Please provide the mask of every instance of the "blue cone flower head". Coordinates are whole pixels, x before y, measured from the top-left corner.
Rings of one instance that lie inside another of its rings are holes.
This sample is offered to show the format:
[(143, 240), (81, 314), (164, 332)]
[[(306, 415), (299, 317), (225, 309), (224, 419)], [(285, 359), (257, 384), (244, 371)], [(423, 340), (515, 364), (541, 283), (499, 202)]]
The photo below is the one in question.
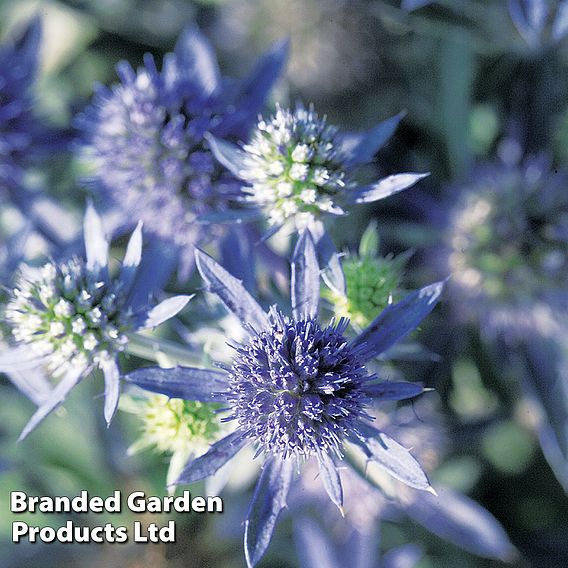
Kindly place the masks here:
[(537, 330), (548, 335), (554, 330), (559, 317), (568, 310), (568, 259), (568, 195), (565, 189), (568, 178), (566, 170), (551, 171), (543, 160), (533, 160), (523, 165), (513, 166), (504, 165), (488, 167), (477, 172), (474, 181), (463, 188), (450, 212), (446, 236), (448, 251), (444, 258), (443, 272), (452, 272), (452, 288), (456, 301), (456, 308), (469, 317), (480, 322), (487, 332), (499, 330), (523, 334)]
[(105, 418), (109, 424), (118, 404), (120, 385), (117, 355), (127, 347), (129, 333), (156, 326), (178, 313), (189, 300), (189, 296), (176, 296), (165, 300), (153, 308), (149, 306), (133, 307), (130, 302), (132, 292), (137, 286), (136, 275), (142, 252), (142, 227), (141, 222), (131, 236), (119, 274), (116, 278), (111, 277), (108, 266), (108, 243), (104, 234), (101, 219), (90, 204), (85, 214), (84, 227), (86, 259), (76, 257), (61, 263), (49, 262), (40, 268), (34, 268), (24, 265), (20, 272), (16, 286), (4, 310), (4, 318), (11, 328), (16, 346), (0, 355), (0, 372), (26, 371), (45, 367), (57, 382), (49, 398), (42, 403), (22, 433), (23, 438), (64, 400), (69, 391), (95, 368), (101, 369), (105, 378)]
[(314, 242), (308, 230), (300, 236), (293, 255), (291, 289), (292, 317), (286, 317), (274, 306), (266, 313), (248, 293), (240, 282), (202, 251), (196, 251), (197, 267), (208, 286), (241, 321), (249, 336), (249, 340), (234, 345), (235, 355), (232, 366), (223, 371), (178, 367), (174, 369), (147, 368), (131, 372), (126, 379), (141, 387), (173, 397), (204, 401), (223, 401), (237, 426), (233, 432), (211, 446), (207, 453), (187, 464), (176, 483), (191, 483), (210, 476), (245, 446), (252, 446), (265, 460), (245, 525), (245, 553), (249, 566), (255, 565), (266, 550), (279, 513), (286, 503), (286, 498), (296, 467), (302, 461), (313, 457), (317, 461), (324, 486), (332, 501), (341, 509), (343, 502), (343, 491), (336, 463), (342, 459), (344, 444), (352, 444), (360, 448), (367, 460), (377, 462), (392, 475), (411, 486), (423, 490), (431, 490), (427, 477), (409, 451), (372, 425), (372, 417), (368, 412), (372, 400), (400, 400), (419, 395), (424, 390), (420, 384), (381, 381), (365, 366), (370, 360), (390, 347), (413, 329), (436, 305), (443, 287), (440, 282), (409, 295), (397, 304), (390, 305), (356, 339), (350, 340), (343, 335), (349, 322), (343, 319), (323, 326), (317, 319), (320, 288), (319, 271)]
[(123, 212), (125, 219), (138, 218), (144, 222), (146, 231), (181, 247), (194, 244), (211, 232), (211, 226), (205, 232), (197, 221), (206, 214), (219, 213), (227, 208), (229, 200), (236, 196), (239, 186), (229, 173), (218, 165), (211, 154), (204, 136), (207, 132), (223, 138), (239, 138), (245, 136), (282, 68), (287, 52), (287, 42), (279, 42), (261, 59), (248, 78), (237, 84), (222, 78), (211, 46), (196, 28), (188, 28), (181, 34), (174, 52), (164, 56), (162, 71), (158, 70), (152, 56), (146, 54), (143, 66), (136, 71), (125, 61), (117, 66), (120, 82), (109, 88), (99, 87), (91, 105), (76, 122), (86, 139), (82, 153), (92, 168), (92, 188)]

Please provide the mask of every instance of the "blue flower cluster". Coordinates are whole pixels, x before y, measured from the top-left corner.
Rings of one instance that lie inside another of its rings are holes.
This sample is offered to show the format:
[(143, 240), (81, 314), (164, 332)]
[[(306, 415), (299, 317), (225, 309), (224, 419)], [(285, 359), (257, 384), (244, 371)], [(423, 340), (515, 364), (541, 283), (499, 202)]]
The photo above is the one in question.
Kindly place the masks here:
[[(412, 290), (403, 288), (403, 267), (413, 252), (380, 257), (376, 225), (363, 233), (358, 256), (341, 250), (349, 241), (338, 237), (351, 213), (412, 187), (429, 174), (383, 162), (383, 151), (404, 116), (403, 112), (358, 132), (343, 132), (311, 105), (270, 104), (269, 98), (282, 75), (290, 47), (286, 39), (273, 44), (242, 81), (223, 77), (211, 45), (195, 25), (185, 29), (159, 68), (150, 54), (136, 70), (127, 61), (117, 64), (118, 83), (96, 87), (93, 97), (74, 115), (75, 143), (60, 145), (66, 134), (39, 121), (31, 92), (38, 68), (41, 21), (35, 17), (18, 41), (0, 46), (0, 187), (23, 217), (39, 200), (48, 204), (50, 191), (29, 190), (26, 181), (46, 153), (61, 156), (71, 149), (79, 203), (85, 203), (81, 238), (53, 239), (39, 215), (13, 221), (0, 215), (2, 282), (0, 317), (0, 369), (37, 407), (19, 437), (24, 439), (63, 403), (77, 384), (88, 377), (104, 386), (103, 420), (109, 427), (120, 407), (143, 420), (141, 437), (129, 451), (153, 447), (171, 456), (168, 489), (205, 480), (214, 487), (225, 485), (233, 458), (262, 467), (244, 521), (244, 550), (247, 566), (256, 566), (269, 547), (279, 516), (289, 500), (299, 543), (334, 549), (328, 541), (336, 531), (305, 515), (305, 503), (295, 506), (312, 477), (318, 477), (312, 504), (323, 495), (347, 518), (340, 521), (348, 531), (374, 528), (387, 514), (404, 512), (441, 537), (479, 556), (509, 560), (516, 552), (498, 521), (482, 505), (428, 478), (440, 455), (438, 421), (430, 408), (425, 425), (415, 420), (409, 433), (398, 427), (409, 402), (433, 389), (398, 370), (397, 361), (437, 360), (416, 334), (440, 301), (450, 272), (453, 305), (470, 304), (473, 320), (494, 329), (565, 325), (567, 203), (563, 172), (550, 173), (540, 160), (490, 167), (490, 175), (474, 175), (449, 210), (444, 247), (435, 260), (444, 270), (435, 283), (415, 271)], [(413, 546), (392, 551), (387, 557), (416, 560), (421, 551)], [(373, 500), (374, 514), (360, 514), (347, 498)], [(4, 235), (12, 233), (22, 242), (16, 249)], [(188, 301), (205, 286), (205, 301)], [(35, 230), (43, 236), (39, 246), (30, 237)], [(353, 221), (351, 238), (362, 233)], [(81, 224), (71, 221), (77, 235)]]
[(180, 36), (174, 52), (166, 55), (160, 72), (151, 54), (145, 57), (144, 66), (135, 71), (126, 61), (119, 64), (117, 70), (121, 82), (111, 87), (99, 87), (90, 106), (75, 120), (84, 140), (82, 154), (92, 174), (88, 180), (103, 202), (113, 203), (125, 218), (142, 219), (148, 232), (180, 248), (185, 273), (193, 258), (192, 248), (211, 239), (215, 232), (209, 225), (205, 231), (198, 220), (207, 214), (225, 211), (238, 196), (240, 189), (238, 183), (227, 170), (221, 168), (212, 155), (205, 135), (212, 134), (231, 139), (238, 139), (245, 135), (282, 68), (288, 48), (286, 42), (278, 43), (261, 59), (248, 77), (237, 84), (222, 78), (211, 46), (196, 28), (189, 28)]

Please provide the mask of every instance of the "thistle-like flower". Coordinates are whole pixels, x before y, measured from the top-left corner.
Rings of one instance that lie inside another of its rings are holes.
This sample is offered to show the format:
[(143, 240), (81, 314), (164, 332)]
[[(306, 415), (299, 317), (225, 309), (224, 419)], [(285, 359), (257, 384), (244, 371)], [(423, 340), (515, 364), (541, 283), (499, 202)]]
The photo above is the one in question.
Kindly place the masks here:
[(371, 161), (374, 155), (392, 135), (401, 118), (401, 114), (384, 121), (368, 131), (357, 135), (343, 135), (324, 118), (319, 117), (312, 107), (307, 109), (299, 105), (294, 111), (278, 107), (274, 116), (267, 120), (260, 119), (249, 143), (237, 147), (226, 141), (209, 137), (213, 152), (217, 159), (246, 184), (243, 188), (242, 202), (257, 211), (257, 216), (267, 219), (273, 233), (288, 222), (300, 231), (308, 228), (313, 234), (322, 266), (326, 268), (325, 280), (340, 293), (345, 293), (345, 284), (335, 249), (322, 222), (324, 215), (344, 215), (347, 207), (352, 204), (373, 202), (403, 190), (413, 185), (428, 174), (407, 173), (392, 175), (371, 184), (362, 186), (355, 177), (358, 167)]
[(210, 44), (194, 27), (181, 33), (174, 52), (165, 56), (162, 70), (158, 71), (152, 55), (145, 55), (144, 66), (135, 71), (124, 61), (117, 68), (121, 82), (111, 88), (99, 87), (92, 104), (76, 122), (85, 137), (83, 155), (92, 169), (92, 188), (122, 212), (125, 219), (140, 218), (148, 232), (184, 248), (212, 235), (210, 226), (205, 233), (197, 220), (205, 215), (224, 211), (240, 189), (237, 182), (216, 163), (203, 136), (209, 132), (223, 138), (237, 138), (245, 136), (272, 85), (279, 75), (287, 54), (287, 42), (276, 44), (259, 62), (249, 77), (237, 85), (222, 78)]
[(120, 409), (136, 415), (141, 425), (141, 433), (139, 439), (127, 450), (130, 455), (152, 447), (158, 452), (171, 455), (167, 476), (167, 486), (172, 486), (178, 478), (184, 466), (191, 457), (202, 455), (210, 445), (220, 438), (223, 428), (219, 421), (218, 412), (220, 405), (218, 404), (170, 398), (164, 395), (144, 393), (141, 395), (132, 395), (121, 398)]
[(315, 246), (307, 230), (299, 239), (292, 260), (292, 318), (285, 317), (275, 306), (267, 314), (246, 291), (240, 282), (204, 253), (196, 251), (197, 267), (208, 286), (242, 322), (249, 335), (248, 341), (233, 345), (236, 353), (232, 366), (223, 371), (179, 367), (172, 369), (148, 368), (132, 371), (126, 379), (143, 388), (173, 397), (206, 402), (225, 402), (230, 419), (236, 423), (236, 430), (213, 445), (207, 453), (186, 465), (176, 483), (191, 483), (210, 476), (245, 446), (252, 446), (265, 460), (245, 525), (245, 555), (249, 566), (255, 566), (267, 548), (279, 513), (284, 506), (296, 463), (311, 458), (316, 459), (324, 486), (332, 501), (341, 509), (343, 502), (343, 491), (336, 462), (342, 459), (345, 444), (357, 446), (368, 461), (376, 462), (393, 476), (417, 489), (432, 490), (427, 478), (408, 450), (371, 425), (372, 417), (368, 412), (372, 400), (403, 400), (424, 392), (421, 384), (381, 381), (366, 367), (367, 362), (391, 346), (408, 333), (435, 307), (442, 290), (442, 282), (432, 285), (409, 295), (397, 304), (391, 305), (376, 318), (366, 330), (350, 341), (344, 335), (348, 322), (342, 319), (325, 326), (317, 321), (320, 286)]
[(320, 119), (313, 109), (298, 108), (295, 112), (278, 108), (276, 113), (268, 122), (260, 121), (250, 143), (243, 146), (246, 157), (243, 161), (244, 169), (239, 172), (240, 177), (251, 185), (245, 188), (245, 200), (264, 208), (270, 225), (278, 225), (289, 219), (316, 216), (323, 212), (339, 214), (344, 213), (334, 202), (334, 198), (350, 185), (343, 164), (345, 159), (338, 137), (338, 130), (326, 122), (325, 118)]
[(151, 309), (147, 306), (133, 306), (131, 292), (137, 288), (136, 275), (142, 252), (142, 227), (141, 222), (131, 236), (118, 278), (110, 277), (108, 265), (108, 246), (101, 220), (90, 204), (85, 214), (84, 229), (86, 260), (77, 257), (62, 263), (49, 262), (39, 269), (23, 265), (16, 285), (4, 311), (4, 318), (11, 328), (16, 346), (0, 355), (0, 371), (24, 371), (44, 366), (58, 382), (48, 399), (42, 403), (21, 434), (22, 439), (63, 401), (70, 390), (83, 378), (96, 368), (102, 369), (105, 379), (105, 418), (109, 424), (118, 405), (120, 373), (116, 356), (127, 347), (129, 333), (156, 326), (178, 313), (189, 300), (189, 296), (176, 296), (165, 300)]
[(453, 272), (451, 291), (455, 312), (463, 318), (473, 321), (498, 345), (499, 359), (508, 369), (516, 367), (515, 376), (519, 377), (525, 396), (530, 404), (544, 454), (561, 483), (568, 489), (568, 464), (565, 426), (568, 414), (568, 375), (566, 363), (566, 319), (568, 315), (568, 170), (550, 170), (546, 161), (534, 159), (523, 164), (491, 166), (477, 173), (475, 180), (463, 188), (450, 214), (442, 270)]
[(463, 188), (450, 212), (446, 239), (448, 251), (444, 258), (443, 271), (453, 273), (452, 288), (457, 301), (456, 307), (468, 317), (480, 322), (485, 331), (503, 331), (520, 334), (531, 333), (537, 330), (548, 335), (554, 330), (559, 317), (568, 310), (568, 263), (566, 253), (568, 245), (568, 195), (565, 190), (568, 173), (563, 171), (550, 171), (542, 161), (532, 161), (521, 166), (497, 166), (478, 171), (473, 182)]

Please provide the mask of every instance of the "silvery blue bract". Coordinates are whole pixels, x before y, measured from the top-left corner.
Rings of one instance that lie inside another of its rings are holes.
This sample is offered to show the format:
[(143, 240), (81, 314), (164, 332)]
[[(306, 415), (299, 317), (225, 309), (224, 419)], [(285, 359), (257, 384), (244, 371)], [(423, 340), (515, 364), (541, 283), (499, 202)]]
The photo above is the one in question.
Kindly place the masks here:
[[(327, 544), (306, 553), (299, 547), (298, 552), (301, 559), (318, 559), (323, 548), (330, 553), (335, 565), (344, 565), (353, 561), (356, 566), (373, 566), (377, 552), (381, 523), (399, 520), (401, 513), (424, 526), (427, 530), (445, 540), (478, 556), (506, 561), (514, 557), (515, 551), (502, 526), (487, 510), (471, 499), (439, 482), (435, 484), (436, 495), (406, 486), (392, 479), (372, 463), (366, 463), (349, 453), (354, 468), (341, 472), (345, 488), (345, 517), (340, 516), (330, 506), (312, 467), (293, 488), (290, 497), (290, 514), (296, 527), (305, 525), (304, 520), (309, 519), (308, 529), (319, 530), (320, 525), (327, 530), (318, 537)], [(373, 410), (377, 427), (413, 450), (413, 454), (425, 469), (432, 472), (442, 463), (449, 442), (443, 425), (437, 420), (436, 411), (430, 398), (418, 400), (412, 407), (392, 408), (384, 405)], [(305, 566), (315, 565), (308, 561)], [(300, 544), (306, 541), (300, 537)]]
[(548, 42), (554, 43), (563, 39), (568, 31), (568, 2), (562, 0), (555, 4), (549, 0), (508, 0), (509, 13), (513, 22), (519, 33), (531, 47), (542, 47)]

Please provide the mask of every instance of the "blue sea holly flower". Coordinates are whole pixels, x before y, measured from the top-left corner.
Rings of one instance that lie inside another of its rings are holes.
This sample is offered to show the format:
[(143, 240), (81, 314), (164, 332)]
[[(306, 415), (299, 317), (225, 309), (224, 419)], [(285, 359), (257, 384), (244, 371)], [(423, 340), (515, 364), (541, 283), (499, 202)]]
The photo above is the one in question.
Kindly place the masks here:
[(91, 185), (102, 199), (115, 205), (127, 219), (135, 218), (143, 220), (147, 232), (185, 249), (189, 244), (188, 254), (181, 260), (187, 264), (193, 262), (192, 246), (211, 236), (213, 228), (196, 221), (206, 214), (218, 214), (228, 208), (228, 201), (238, 193), (239, 185), (213, 158), (204, 137), (207, 132), (222, 138), (240, 138), (245, 137), (273, 84), (278, 78), (288, 51), (288, 42), (278, 42), (262, 57), (247, 79), (237, 83), (222, 78), (211, 46), (198, 30), (192, 27), (182, 33), (173, 52), (164, 57), (162, 71), (158, 70), (152, 56), (147, 53), (142, 67), (135, 71), (127, 62), (121, 62), (116, 68), (121, 82), (109, 88), (99, 86), (92, 103), (75, 122), (84, 135), (83, 155), (92, 170)]
[(309, 228), (316, 240), (320, 261), (327, 269), (327, 280), (343, 294), (345, 286), (336, 253), (321, 221), (325, 215), (344, 215), (346, 208), (353, 204), (373, 202), (410, 187), (428, 174), (407, 173), (392, 175), (362, 187), (355, 176), (358, 167), (369, 162), (391, 136), (403, 115), (399, 114), (360, 134), (354, 135), (343, 135), (323, 117), (318, 116), (313, 107), (305, 108), (299, 105), (294, 111), (277, 107), (276, 113), (268, 120), (260, 119), (250, 141), (237, 147), (226, 141), (210, 138), (215, 156), (237, 177), (244, 181), (242, 202), (258, 210), (260, 216), (265, 217), (274, 232), (286, 223), (292, 223), (298, 231)]
[(451, 290), (456, 301), (456, 311), (467, 318), (479, 322), (485, 332), (503, 331), (509, 334), (524, 335), (538, 331), (546, 335), (552, 334), (568, 309), (568, 259), (568, 194), (565, 189), (568, 181), (568, 172), (561, 170), (551, 171), (545, 160), (532, 160), (520, 165), (498, 165), (479, 168), (473, 180), (462, 188), (449, 212), (446, 239), (447, 248), (442, 257), (441, 271), (453, 273)]
[(129, 241), (120, 271), (116, 278), (111, 277), (108, 266), (108, 242), (104, 233), (101, 220), (93, 207), (89, 204), (84, 218), (84, 233), (86, 260), (76, 257), (61, 263), (49, 262), (39, 269), (24, 265), (20, 271), (16, 285), (4, 310), (4, 318), (11, 328), (16, 346), (0, 354), (0, 372), (26, 371), (44, 366), (58, 382), (47, 399), (40, 406), (22, 432), (21, 439), (28, 435), (47, 415), (63, 402), (70, 390), (83, 378), (97, 367), (103, 372), (105, 380), (105, 397), (104, 414), (109, 424), (118, 405), (120, 373), (116, 357), (128, 345), (128, 334), (158, 325), (177, 314), (189, 300), (189, 296), (176, 296), (165, 300), (154, 307), (133, 307), (130, 302), (132, 292), (137, 286), (136, 275), (142, 252), (142, 224), (138, 224)]
[(435, 306), (442, 292), (443, 284), (437, 283), (408, 295), (400, 303), (389, 305), (356, 339), (350, 340), (343, 335), (349, 323), (343, 318), (326, 326), (317, 321), (320, 286), (315, 246), (308, 230), (298, 240), (291, 263), (292, 318), (286, 317), (274, 306), (266, 313), (248, 293), (240, 282), (204, 253), (196, 250), (197, 268), (208, 286), (240, 320), (249, 335), (249, 340), (234, 345), (235, 355), (232, 365), (222, 371), (179, 367), (171, 369), (149, 368), (132, 371), (126, 379), (143, 388), (173, 397), (206, 402), (225, 402), (229, 416), (236, 424), (235, 431), (212, 445), (207, 453), (186, 465), (176, 483), (192, 483), (212, 475), (240, 450), (250, 444), (265, 460), (245, 524), (245, 555), (249, 566), (255, 566), (267, 548), (279, 513), (286, 503), (286, 497), (296, 468), (303, 459), (316, 458), (323, 484), (331, 500), (341, 509), (343, 504), (343, 491), (336, 463), (342, 459), (344, 444), (357, 445), (369, 461), (377, 463), (396, 478), (417, 489), (431, 490), (428, 479), (408, 450), (374, 427), (368, 411), (373, 400), (400, 400), (410, 398), (424, 392), (421, 384), (381, 381), (366, 366), (367, 362), (390, 347), (415, 328)]
[(484, 335), (490, 337), (495, 359), (505, 370), (517, 369), (513, 374), (521, 379), (521, 385), (531, 410), (544, 453), (559, 480), (568, 492), (568, 452), (566, 427), (568, 414), (568, 377), (565, 348), (566, 324), (568, 313), (568, 171), (561, 169), (551, 170), (546, 161), (533, 159), (522, 164), (492, 165), (478, 170), (473, 180), (463, 187), (449, 213), (449, 222), (446, 229), (446, 250), (441, 256), (443, 272), (454, 272), (450, 293), (457, 316), (477, 324)]

